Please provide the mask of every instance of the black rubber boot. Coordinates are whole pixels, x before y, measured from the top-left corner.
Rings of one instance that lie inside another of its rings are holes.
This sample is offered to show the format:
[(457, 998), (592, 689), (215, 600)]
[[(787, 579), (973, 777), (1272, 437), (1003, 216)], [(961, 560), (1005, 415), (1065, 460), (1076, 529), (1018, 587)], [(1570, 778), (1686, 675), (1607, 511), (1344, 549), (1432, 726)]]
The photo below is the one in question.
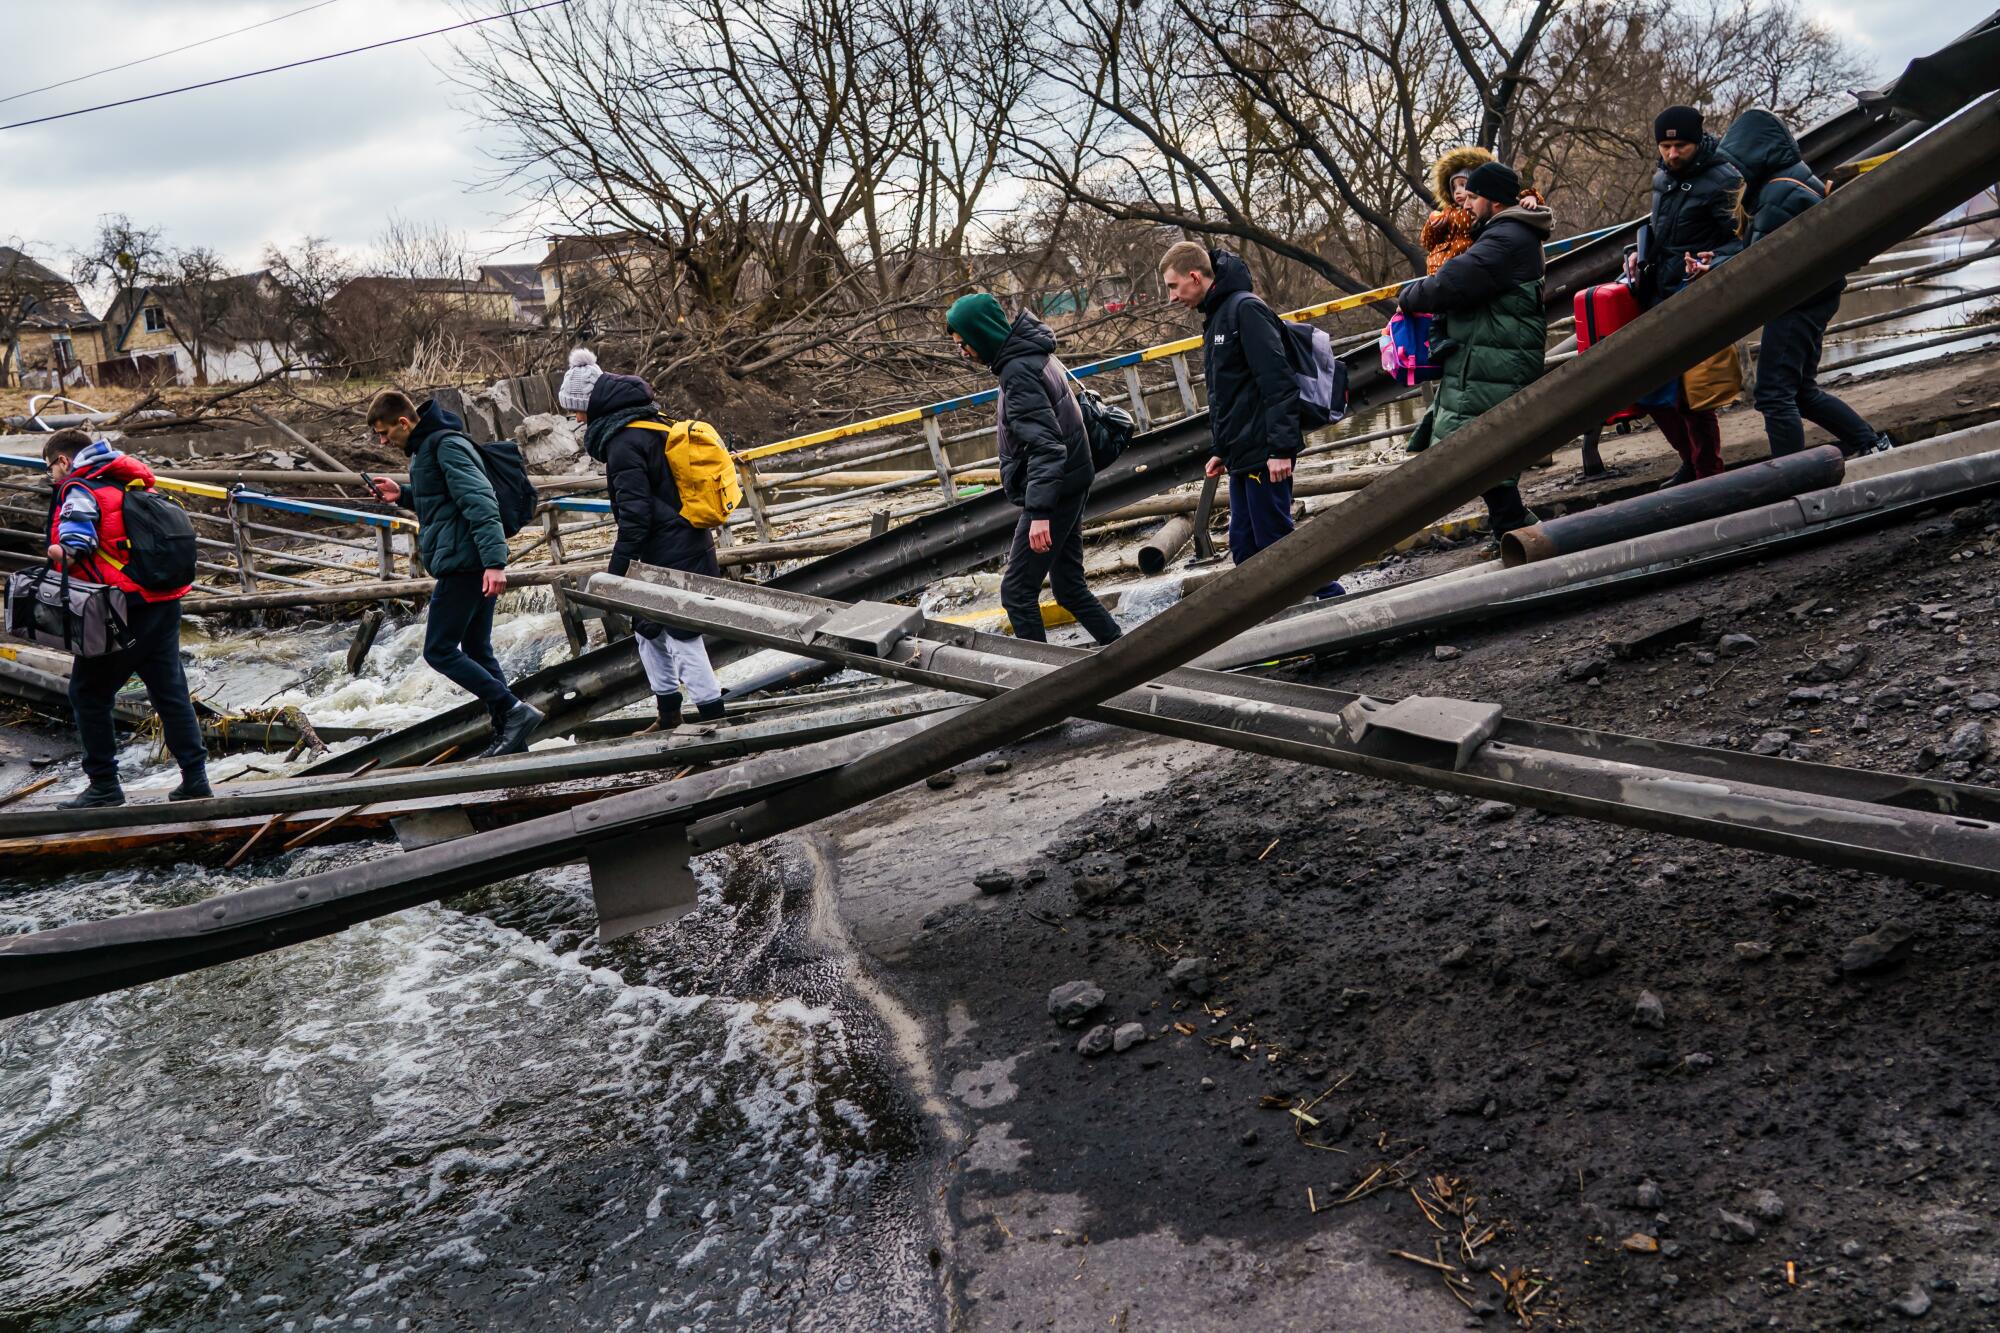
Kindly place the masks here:
[(497, 756), (521, 753), (527, 750), (534, 730), (544, 719), (544, 713), (525, 702), (517, 702), (506, 716), (504, 728), (492, 753)]
[(683, 695), (676, 691), (671, 693), (655, 695), (658, 718), (654, 724), (643, 729), (644, 733), (660, 734), (674, 731), (681, 725), (683, 718)]
[(492, 727), (492, 736), (487, 745), (473, 757), (483, 758), (492, 756), (499, 753), (505, 734), (507, 709), (489, 709)]
[(181, 783), (169, 793), (168, 799), (175, 802), (211, 798), (214, 794), (204, 769), (183, 770)]
[(85, 789), (74, 797), (59, 804), (58, 809), (84, 809), (121, 806), (125, 800), (120, 784), (116, 780), (102, 781), (93, 779)]
[(721, 720), (725, 714), (725, 705), (723, 699), (719, 697), (717, 699), (697, 705), (696, 711), (698, 719), (706, 724)]

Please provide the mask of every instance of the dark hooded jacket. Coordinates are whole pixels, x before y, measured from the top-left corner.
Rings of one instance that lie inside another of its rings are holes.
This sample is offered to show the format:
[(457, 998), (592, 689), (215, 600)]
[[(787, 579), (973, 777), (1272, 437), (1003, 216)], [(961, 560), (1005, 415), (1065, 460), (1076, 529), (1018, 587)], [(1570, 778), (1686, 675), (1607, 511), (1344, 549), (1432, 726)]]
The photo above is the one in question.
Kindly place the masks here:
[(1543, 246), (1553, 232), (1553, 216), (1547, 208), (1516, 206), (1499, 212), (1476, 229), (1471, 247), (1445, 264), (1435, 275), (1407, 284), (1398, 300), (1404, 311), (1434, 315), (1433, 346), (1449, 341), (1437, 394), (1412, 447), (1420, 448), (1444, 439), (1534, 381), (1543, 371), (1547, 328), (1542, 294), (1545, 265)]
[[(1823, 182), (1808, 168), (1793, 136), (1772, 112), (1755, 107), (1739, 116), (1730, 126), (1721, 143), (1722, 150), (1737, 167), (1744, 180), (1743, 208), (1749, 224), (1741, 243), (1747, 248), (1824, 199), (1828, 192)], [(1838, 293), (1844, 279), (1819, 295)]]
[(1303, 447), (1297, 384), (1290, 366), (1284, 333), (1278, 315), (1252, 292), (1252, 279), (1245, 261), (1225, 250), (1211, 250), (1215, 283), (1199, 307), (1204, 316), (1203, 363), (1209, 398), (1210, 451), (1233, 475), (1261, 469), (1272, 457), (1295, 458)]
[(713, 576), (720, 572), (710, 534), (689, 524), (681, 514), (679, 491), (666, 461), (664, 432), (632, 427), (634, 420), (664, 421), (648, 384), (640, 377), (608, 373), (598, 376), (586, 408), (585, 447), (590, 456), (605, 467), (609, 499), (617, 530), (607, 571), (622, 576), (633, 561)]
[(410, 483), (398, 501), (413, 510), (420, 526), (417, 542), (424, 565), (432, 575), (475, 573), (507, 566), (508, 552), (497, 498), (476, 445), (464, 433), (463, 420), (429, 400), (419, 408), (417, 422), (408, 441)]
[(1686, 256), (1710, 251), (1723, 259), (1741, 249), (1734, 208), (1744, 180), (1713, 134), (1704, 134), (1694, 159), (1683, 171), (1669, 171), (1663, 164), (1655, 170), (1650, 226), (1651, 240), (1644, 280), (1638, 295), (1648, 307), (1678, 291), (1686, 282)]
[(1053, 333), (1031, 312), (1019, 313), (991, 365), (999, 380), (997, 403), (998, 458), (1003, 493), (1032, 519), (1050, 519), (1059, 505), (1087, 490), (1095, 475), (1082, 414), (1060, 361), (1053, 355), (1056, 343)]

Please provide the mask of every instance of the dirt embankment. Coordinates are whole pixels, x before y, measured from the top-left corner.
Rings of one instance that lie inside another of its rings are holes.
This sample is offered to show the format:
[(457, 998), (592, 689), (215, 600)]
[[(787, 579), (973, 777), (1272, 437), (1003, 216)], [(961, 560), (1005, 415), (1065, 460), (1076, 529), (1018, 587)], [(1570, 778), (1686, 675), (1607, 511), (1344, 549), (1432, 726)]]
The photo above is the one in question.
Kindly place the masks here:
[[(1222, 1327), (1304, 1298), (1332, 1327), (1369, 1327), (1356, 1275), (1327, 1256), (1365, 1252), (1368, 1278), (1404, 1299), (1441, 1290), (1444, 1274), (1388, 1251), (1443, 1261), (1472, 1279), (1464, 1303), (1400, 1327), (1521, 1326), (1493, 1272), (1526, 1278), (1533, 1326), (1599, 1330), (2000, 1326), (1993, 1146), (2000, 1138), (2000, 903), (1958, 892), (1216, 752), (1139, 800), (1113, 800), (1055, 835), (1021, 820), (1013, 890), (933, 912), (895, 974), (946, 1013), (940, 1081), (977, 1094), (960, 1098), (973, 1147), (956, 1167), (970, 1325), (1039, 1328), (1078, 1298), (985, 1277), (1028, 1241), (996, 1197), (1074, 1199), (1071, 1229), (1047, 1225), (1095, 1326)], [(1408, 644), (1314, 667), (1300, 678), (1391, 697), (1415, 691), (1502, 700), (1520, 716), (1985, 784), (2000, 780), (2000, 503), (1991, 503), (1605, 607), (1500, 627)], [(1162, 1228), (1253, 1252), (1260, 1267), (1103, 1279), (1115, 1244)], [(1616, 660), (1607, 645), (1630, 628), (1702, 614), (1702, 637), (1647, 658)], [(1151, 1291), (1177, 1280), (1222, 1298), (1179, 1324), (1141, 1318)], [(1045, 1007), (1052, 988), (1086, 978), (1105, 994), (1079, 1027), (1058, 1027)], [(1084, 1030), (1133, 1022), (1145, 1040), (1097, 1058), (1076, 1050)], [(1068, 740), (1016, 751), (1061, 783)], [(998, 1068), (1017, 1096), (986, 1096)]]

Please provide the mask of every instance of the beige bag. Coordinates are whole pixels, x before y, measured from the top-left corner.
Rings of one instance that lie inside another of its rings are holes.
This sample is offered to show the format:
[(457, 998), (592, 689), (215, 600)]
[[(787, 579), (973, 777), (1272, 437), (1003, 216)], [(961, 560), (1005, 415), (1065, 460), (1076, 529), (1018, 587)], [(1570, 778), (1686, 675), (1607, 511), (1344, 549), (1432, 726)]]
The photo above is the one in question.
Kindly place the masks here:
[(1684, 410), (1698, 412), (1719, 410), (1735, 401), (1741, 393), (1744, 383), (1741, 358), (1734, 343), (1688, 369), (1682, 376)]

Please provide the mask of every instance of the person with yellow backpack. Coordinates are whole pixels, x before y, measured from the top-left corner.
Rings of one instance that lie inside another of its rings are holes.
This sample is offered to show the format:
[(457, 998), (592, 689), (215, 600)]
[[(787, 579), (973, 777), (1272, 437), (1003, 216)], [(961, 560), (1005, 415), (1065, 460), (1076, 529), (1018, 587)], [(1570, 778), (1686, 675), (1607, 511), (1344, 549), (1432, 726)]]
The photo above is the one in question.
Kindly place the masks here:
[[(721, 526), (742, 497), (733, 462), (715, 429), (706, 422), (665, 420), (646, 381), (636, 376), (603, 372), (591, 350), (575, 349), (558, 393), (558, 404), (585, 427), (585, 450), (605, 468), (616, 533), (607, 572), (623, 576), (633, 561), (710, 576), (721, 574), (711, 530)], [(699, 633), (637, 618), (633, 626), (639, 654), (658, 707), (657, 731), (671, 731), (681, 723), (684, 699), (705, 722), (723, 714), (722, 691)]]

